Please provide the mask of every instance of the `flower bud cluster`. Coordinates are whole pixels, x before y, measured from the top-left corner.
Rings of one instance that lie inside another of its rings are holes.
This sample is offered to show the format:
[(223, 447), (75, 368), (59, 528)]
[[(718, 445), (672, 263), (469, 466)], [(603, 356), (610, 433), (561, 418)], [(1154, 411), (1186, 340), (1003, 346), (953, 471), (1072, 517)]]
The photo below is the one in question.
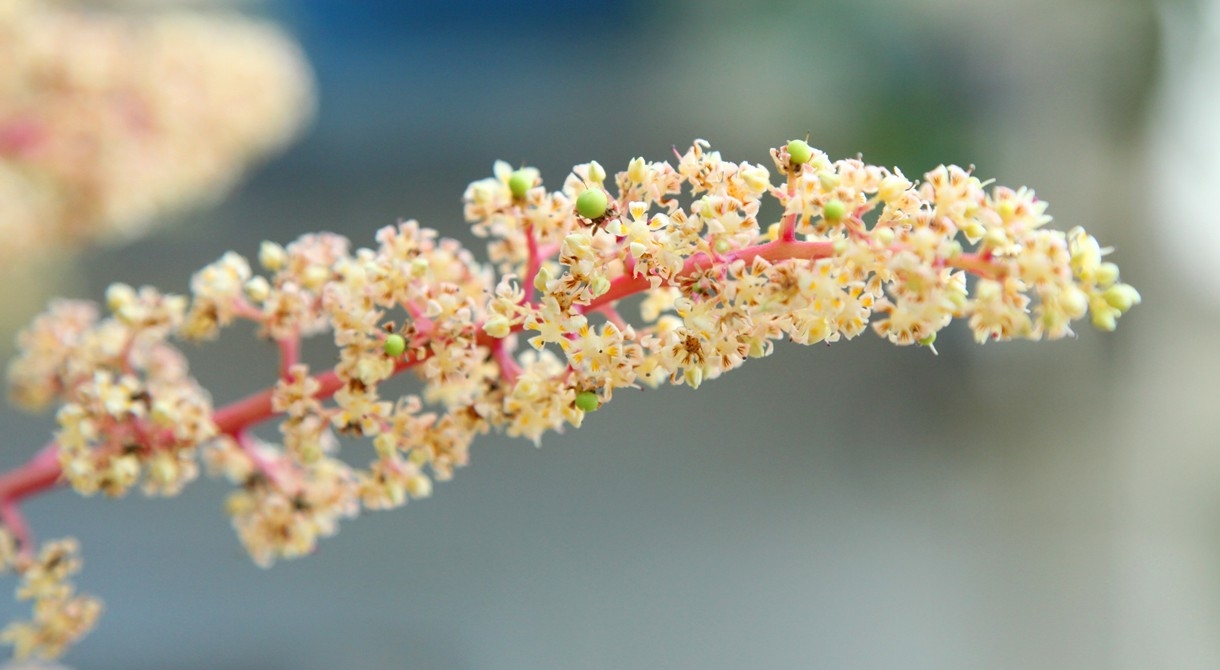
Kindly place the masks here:
[(76, 246), (103, 238), (136, 234), (161, 213), (214, 197), (227, 188), (252, 160), (285, 144), (298, 130), (312, 111), (312, 86), (305, 61), (294, 44), (273, 27), (235, 16), (207, 15), (179, 11), (142, 14), (82, 10), (36, 0), (0, 1), (0, 137), (0, 264), (19, 261), (36, 252)]
[[(259, 565), (308, 553), (344, 519), (364, 510), (393, 508), (425, 496), (467, 462), (473, 438), (492, 429), (532, 440), (581, 422), (622, 388), (655, 387), (667, 382), (697, 387), (752, 358), (770, 355), (778, 338), (808, 344), (854, 338), (869, 328), (898, 345), (929, 344), (952, 319), (964, 319), (979, 341), (1065, 337), (1072, 322), (1088, 315), (1104, 330), (1140, 299), (1088, 234), (1049, 230), (1044, 205), (1027, 189), (988, 188), (968, 171), (951, 166), (934, 169), (919, 183), (856, 159), (834, 161), (799, 140), (771, 151), (779, 184), (765, 165), (729, 162), (698, 140), (674, 164), (636, 159), (611, 179), (598, 162), (578, 165), (557, 191), (548, 191), (536, 170), (496, 163), (493, 177), (473, 183), (465, 193), (465, 217), (489, 243), (490, 264), (411, 220), (378, 231), (375, 247), (354, 249), (337, 234), (307, 235), (285, 246), (264, 242), (255, 263), (231, 252), (194, 275), (190, 300), (117, 285), (108, 296), (113, 316), (103, 320), (81, 303), (58, 303), (21, 336), (22, 355), (9, 370), (15, 398), (29, 406), (61, 400), (57, 438), (65, 477), (83, 492), (122, 493), (139, 481), (151, 492), (172, 493), (194, 474), (198, 446), (210, 471), (238, 485), (227, 505), (241, 540)], [(272, 389), (214, 412), (167, 336), (206, 341), (241, 319), (280, 346), (282, 369)], [(338, 360), (329, 370), (311, 370), (295, 359), (299, 338), (326, 333), (334, 341)], [(386, 380), (408, 370), (418, 376), (423, 388), (406, 396), (387, 391)], [(373, 446), (369, 461), (340, 456), (341, 438), (366, 437)], [(281, 439), (274, 445), (251, 436), (249, 425), (278, 416)], [(778, 201), (784, 215), (772, 224), (758, 219), (766, 199)], [(642, 294), (638, 319), (618, 313), (620, 300)]]
[(46, 543), (37, 554), (18, 551), (15, 539), (7, 529), (0, 528), (0, 573), (14, 572), (21, 578), (16, 593), (18, 599), (34, 601), (31, 620), (11, 622), (0, 631), (0, 642), (14, 646), (14, 657), (20, 660), (28, 657), (55, 658), (93, 628), (102, 610), (102, 603), (93, 596), (78, 594), (69, 578), (81, 569), (78, 542), (69, 538)]

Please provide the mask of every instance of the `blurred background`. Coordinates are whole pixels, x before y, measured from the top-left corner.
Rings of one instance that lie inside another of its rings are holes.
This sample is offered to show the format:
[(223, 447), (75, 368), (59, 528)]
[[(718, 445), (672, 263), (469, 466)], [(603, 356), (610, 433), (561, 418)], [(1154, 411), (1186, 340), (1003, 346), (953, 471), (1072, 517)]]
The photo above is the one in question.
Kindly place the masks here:
[[(939, 356), (866, 337), (828, 347), (779, 346), (775, 354), (701, 388), (624, 393), (577, 431), (533, 444), (491, 435), (475, 444), (471, 466), (405, 510), (351, 520), (313, 556), (261, 571), (243, 553), (221, 508), (227, 484), (203, 480), (172, 500), (86, 500), (61, 490), (30, 502), (26, 511), (38, 537), (78, 536), (86, 563), (78, 584), (108, 604), (99, 628), (64, 659), (77, 668), (331, 669), (416, 668), (1220, 668), (1220, 352), (1220, 213), (1213, 200), (1220, 183), (1220, 4), (1212, 0), (930, 0), (780, 1), (680, 0), (404, 1), (285, 0), (237, 7), (276, 19), (299, 39), (316, 72), (319, 104), (315, 123), (287, 153), (263, 166), (223, 205), (185, 215), (130, 245), (90, 250), (37, 285), (97, 300), (112, 280), (185, 292), (190, 273), (231, 249), (253, 257), (260, 241), (331, 229), (367, 246), (377, 228), (408, 217), (473, 244), (461, 218), (461, 191), (499, 159), (538, 166), (549, 184), (559, 185), (573, 164), (596, 158), (613, 173), (638, 154), (657, 161), (703, 137), (730, 159), (769, 163), (767, 149), (804, 134), (834, 158), (855, 155), (917, 175), (944, 161), (974, 166), (981, 177), (1035, 188), (1062, 229), (1083, 224), (1106, 245), (1145, 300), (1109, 335), (1084, 326), (1075, 341), (975, 345), (963, 327), (941, 333)], [(238, 329), (215, 346), (187, 348), (197, 375), (220, 403), (264, 386), (274, 374), (273, 349)], [(2, 466), (19, 464), (46, 441), (54, 421), (4, 408)], [(5, 304), (6, 341), (50, 296)], [(4, 598), (4, 619), (25, 611)]]

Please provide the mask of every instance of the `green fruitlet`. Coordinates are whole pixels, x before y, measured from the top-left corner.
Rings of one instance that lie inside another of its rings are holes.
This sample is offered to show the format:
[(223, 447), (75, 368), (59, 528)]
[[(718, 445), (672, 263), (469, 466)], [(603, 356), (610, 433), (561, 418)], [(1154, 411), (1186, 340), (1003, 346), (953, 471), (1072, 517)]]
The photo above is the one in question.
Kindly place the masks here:
[(787, 150), (791, 160), (794, 165), (804, 164), (810, 160), (812, 156), (812, 150), (809, 144), (802, 140), (793, 139), (787, 145)]
[(383, 345), (385, 353), (392, 357), (397, 357), (402, 355), (406, 348), (406, 342), (403, 336), (396, 333), (387, 335)]
[(578, 197), (576, 203), (576, 209), (579, 215), (590, 220), (596, 220), (601, 218), (606, 212), (608, 205), (608, 199), (604, 191), (598, 188), (590, 188), (581, 193)]
[(512, 173), (508, 181), (508, 185), (511, 193), (514, 198), (519, 200), (524, 198), (531, 186), (530, 179), (524, 170), (517, 170)]
[(835, 199), (831, 199), (824, 204), (823, 211), (824, 219), (833, 221), (841, 219), (847, 214), (847, 206), (841, 200)]
[(591, 412), (597, 410), (600, 406), (600, 402), (595, 392), (591, 391), (583, 391), (578, 393), (575, 399), (575, 403), (576, 407), (585, 412)]

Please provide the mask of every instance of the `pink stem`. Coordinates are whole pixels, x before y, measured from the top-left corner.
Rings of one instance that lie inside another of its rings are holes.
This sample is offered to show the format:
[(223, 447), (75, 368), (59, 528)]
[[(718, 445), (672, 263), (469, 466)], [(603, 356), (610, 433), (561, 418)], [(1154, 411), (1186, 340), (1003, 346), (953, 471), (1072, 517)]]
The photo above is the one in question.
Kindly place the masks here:
[(537, 240), (532, 224), (527, 224), (524, 231), (527, 242), (528, 256), (525, 277), (525, 292), (521, 304), (529, 304), (533, 302), (535, 291), (534, 283), (541, 265)]
[(964, 253), (956, 258), (946, 261), (947, 265), (956, 269), (964, 270), (977, 276), (988, 279), (1001, 279), (1006, 273), (1005, 268), (991, 263), (989, 257), (980, 253)]
[(61, 473), (58, 458), (58, 448), (53, 442), (44, 447), (33, 457), (23, 465), (0, 475), (0, 501), (16, 501), (33, 494), (38, 493), (55, 484)]
[(265, 455), (259, 451), (252, 435), (246, 430), (241, 430), (233, 437), (242, 451), (254, 464), (259, 473), (263, 475), (272, 486), (285, 494), (289, 491), (279, 466)]
[(509, 386), (513, 385), (521, 372), (521, 367), (517, 363), (512, 350), (507, 344), (508, 338), (502, 338), (493, 343), (492, 348), (493, 355), (499, 368), (506, 385)]
[[(788, 259), (798, 259), (813, 260), (829, 257), (834, 254), (834, 243), (829, 241), (821, 242), (802, 242), (777, 240), (772, 242), (745, 248), (732, 253), (728, 258), (744, 260), (748, 266), (757, 256), (770, 261)], [(650, 288), (649, 276), (644, 275), (623, 275), (611, 281), (610, 290), (581, 308), (584, 313), (595, 311), (603, 305), (609, 304)], [(677, 276), (682, 276), (706, 269), (715, 263), (715, 259), (703, 254), (699, 254), (688, 259)], [(673, 279), (663, 283), (674, 284)]]
[[(778, 238), (780, 241), (789, 242), (795, 241), (795, 231), (797, 220), (797, 213), (791, 213), (785, 215), (781, 220), (780, 228)], [(790, 171), (787, 183), (787, 195), (789, 200), (795, 197), (796, 189), (796, 174)]]
[(33, 551), (34, 544), (32, 535), (18, 505), (22, 499), (50, 489), (58, 482), (61, 472), (58, 460), (58, 447), (52, 443), (42, 448), (38, 453), (23, 465), (0, 475), (0, 520), (10, 531), (18, 543), (20, 552), (27, 555)]
[(300, 338), (298, 334), (294, 333), (290, 336), (276, 341), (280, 354), (280, 378), (288, 381), (292, 381), (290, 378), (290, 369), (299, 362)]

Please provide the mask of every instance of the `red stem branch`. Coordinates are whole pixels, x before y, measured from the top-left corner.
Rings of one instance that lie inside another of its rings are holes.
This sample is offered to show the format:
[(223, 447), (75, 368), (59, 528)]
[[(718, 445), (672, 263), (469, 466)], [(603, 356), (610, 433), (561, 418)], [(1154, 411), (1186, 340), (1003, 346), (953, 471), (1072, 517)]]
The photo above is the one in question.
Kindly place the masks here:
[(294, 332), (293, 334), (283, 339), (277, 341), (280, 357), (280, 378), (290, 381), (290, 369), (299, 362), (300, 348), (300, 336)]
[(529, 304), (533, 302), (535, 291), (535, 281), (541, 265), (541, 261), (537, 241), (537, 237), (534, 232), (532, 224), (526, 224), (524, 232), (527, 243), (528, 257), (524, 280), (525, 293), (521, 304)]

